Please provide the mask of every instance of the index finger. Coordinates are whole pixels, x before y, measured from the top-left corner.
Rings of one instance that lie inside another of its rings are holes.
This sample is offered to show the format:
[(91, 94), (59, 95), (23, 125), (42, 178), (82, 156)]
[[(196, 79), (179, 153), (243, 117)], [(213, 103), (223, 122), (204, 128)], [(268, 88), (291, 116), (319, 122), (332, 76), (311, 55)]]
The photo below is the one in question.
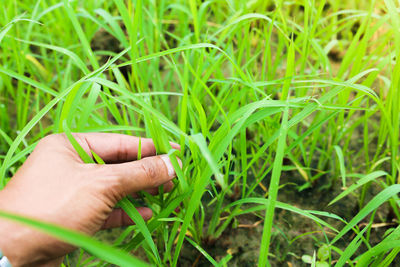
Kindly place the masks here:
[[(153, 140), (149, 138), (139, 138), (139, 137), (121, 134), (107, 133), (74, 133), (73, 135), (85, 150), (91, 155), (90, 150), (94, 151), (98, 155), (107, 163), (118, 163), (136, 160), (138, 155), (139, 139), (141, 143), (141, 157), (147, 157), (156, 155), (156, 151)], [(171, 146), (176, 149), (179, 149), (179, 145), (171, 142)]]

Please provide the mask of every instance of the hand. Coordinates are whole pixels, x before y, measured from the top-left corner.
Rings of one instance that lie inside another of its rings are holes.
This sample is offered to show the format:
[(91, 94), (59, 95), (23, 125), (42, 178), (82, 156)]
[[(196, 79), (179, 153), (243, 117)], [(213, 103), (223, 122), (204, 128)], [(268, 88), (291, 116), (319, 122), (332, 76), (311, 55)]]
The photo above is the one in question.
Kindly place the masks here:
[[(127, 195), (132, 195), (141, 190), (146, 190), (152, 193), (157, 193), (159, 185), (164, 185), (164, 191), (169, 191), (173, 186), (172, 180), (175, 176), (175, 172), (167, 155), (157, 156), (153, 142), (149, 139), (141, 139), (142, 159), (135, 161), (138, 152), (139, 138), (125, 135), (98, 133), (88, 133), (86, 134), (74, 134), (75, 138), (89, 155), (91, 149), (102, 158), (107, 164), (103, 165), (91, 164), (84, 164), (64, 134), (60, 134), (47, 136), (40, 141), (33, 152), (0, 194), (0, 210), (8, 211), (55, 224), (91, 235), (102, 229), (130, 225), (134, 222), (120, 209), (113, 209), (117, 202)], [(33, 229), (0, 219), (0, 248), (9, 259), (13, 267), (22, 266), (59, 266), (64, 255), (72, 251), (74, 247)], [(149, 208), (142, 207), (137, 209), (143, 218), (147, 220), (153, 215)], [(175, 144), (171, 144), (175, 148), (180, 148)]]

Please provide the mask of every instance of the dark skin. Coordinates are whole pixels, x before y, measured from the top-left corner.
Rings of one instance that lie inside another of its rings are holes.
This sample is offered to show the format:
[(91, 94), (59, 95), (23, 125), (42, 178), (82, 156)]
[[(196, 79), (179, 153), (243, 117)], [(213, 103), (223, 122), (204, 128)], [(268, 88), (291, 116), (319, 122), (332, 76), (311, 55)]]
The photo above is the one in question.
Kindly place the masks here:
[[(76, 139), (89, 155), (91, 149), (102, 158), (107, 164), (84, 164), (64, 134), (48, 136), (40, 141), (32, 153), (0, 194), (0, 210), (6, 211), (52, 223), (90, 235), (102, 229), (120, 227), (134, 224), (130, 218), (120, 209), (114, 208), (118, 201), (129, 195), (136, 196), (136, 192), (145, 190), (153, 194), (157, 194), (159, 186), (164, 185), (164, 191), (170, 191), (173, 186), (172, 179), (176, 176), (169, 158), (165, 155), (157, 156), (154, 145), (151, 139), (141, 139), (142, 160), (137, 160), (139, 138), (125, 135), (100, 133), (89, 133), (85, 134), (74, 134)], [(9, 221), (0, 219), (0, 248), (10, 261), (13, 267), (24, 266), (59, 266), (67, 253), (72, 251), (76, 248), (43, 233)], [(151, 219), (152, 213), (149, 208), (142, 207), (137, 209), (145, 220)], [(178, 144), (172, 144), (172, 148), (179, 149)]]

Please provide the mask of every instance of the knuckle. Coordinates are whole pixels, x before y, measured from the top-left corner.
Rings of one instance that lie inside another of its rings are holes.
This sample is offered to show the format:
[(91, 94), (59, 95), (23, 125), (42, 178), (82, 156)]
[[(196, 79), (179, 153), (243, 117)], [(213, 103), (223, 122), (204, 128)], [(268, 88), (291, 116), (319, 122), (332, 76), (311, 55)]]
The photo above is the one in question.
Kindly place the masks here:
[(52, 146), (55, 144), (56, 144), (61, 141), (65, 138), (65, 134), (50, 134), (41, 139), (38, 143), (38, 147), (43, 147)]
[(145, 180), (146, 178), (146, 183), (148, 183), (151, 187), (156, 186), (157, 186), (159, 182), (160, 172), (160, 168), (157, 167), (157, 165), (154, 160), (148, 159), (143, 159), (143, 161), (140, 166), (144, 174)]
[(40, 144), (46, 143), (53, 142), (57, 135), (55, 134), (52, 134), (48, 135), (43, 138), (39, 141), (39, 145)]
[(123, 140), (123, 138), (120, 138), (118, 142), (118, 148), (117, 159), (119, 162), (123, 162), (128, 160), (129, 154), (128, 148)]
[(99, 173), (101, 173), (104, 178), (109, 182), (112, 187), (120, 186), (123, 182), (123, 174), (120, 173), (119, 169), (115, 167), (116, 166), (109, 164), (111, 165), (94, 165), (97, 166)]

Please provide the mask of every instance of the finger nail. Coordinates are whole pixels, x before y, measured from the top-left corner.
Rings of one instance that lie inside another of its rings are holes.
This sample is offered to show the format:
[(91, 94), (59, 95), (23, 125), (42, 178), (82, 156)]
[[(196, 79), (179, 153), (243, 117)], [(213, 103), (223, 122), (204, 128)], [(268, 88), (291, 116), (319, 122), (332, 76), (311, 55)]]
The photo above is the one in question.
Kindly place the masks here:
[(183, 164), (182, 163), (181, 159), (177, 157), (177, 160), (180, 167), (182, 169)]
[(174, 178), (176, 176), (175, 171), (171, 162), (168, 156), (169, 155), (161, 155), (161, 158), (164, 162), (167, 168), (169, 177)]

